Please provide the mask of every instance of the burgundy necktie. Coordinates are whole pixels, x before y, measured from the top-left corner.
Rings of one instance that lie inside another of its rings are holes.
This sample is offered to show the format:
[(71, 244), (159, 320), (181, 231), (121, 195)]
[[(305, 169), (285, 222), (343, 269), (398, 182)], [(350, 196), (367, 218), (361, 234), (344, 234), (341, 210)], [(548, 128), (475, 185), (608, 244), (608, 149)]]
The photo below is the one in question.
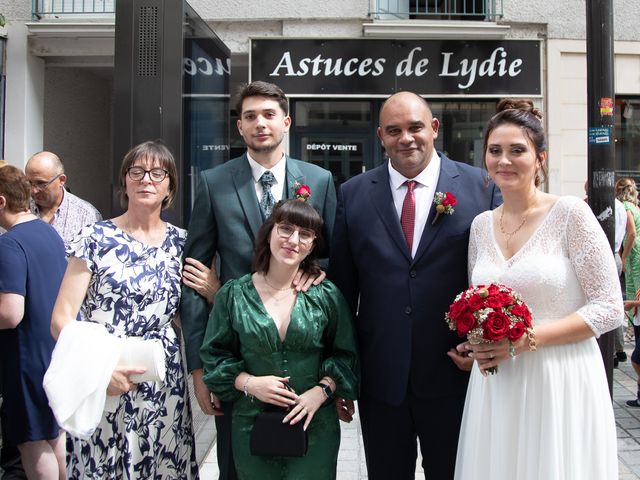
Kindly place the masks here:
[(403, 203), (400, 220), (402, 229), (408, 245), (410, 253), (412, 252), (413, 239), (415, 219), (415, 200), (414, 189), (417, 181), (410, 180), (405, 182), (407, 186), (407, 191)]

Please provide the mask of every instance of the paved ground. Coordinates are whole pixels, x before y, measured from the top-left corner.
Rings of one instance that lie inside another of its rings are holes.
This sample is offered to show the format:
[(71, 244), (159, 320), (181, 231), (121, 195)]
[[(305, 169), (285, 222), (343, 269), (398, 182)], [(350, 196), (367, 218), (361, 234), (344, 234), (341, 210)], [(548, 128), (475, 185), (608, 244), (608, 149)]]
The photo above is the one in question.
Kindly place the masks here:
[[(640, 480), (640, 408), (631, 408), (626, 406), (625, 401), (634, 398), (636, 391), (636, 377), (629, 361), (620, 363), (619, 367), (614, 372), (614, 406), (618, 435), (619, 480)], [(367, 479), (367, 474), (359, 422), (357, 418), (350, 424), (342, 424), (342, 438), (340, 452), (338, 460), (338, 480), (358, 480)], [(200, 470), (202, 480), (213, 480), (218, 478), (218, 469), (215, 457), (215, 448), (211, 448), (205, 457)], [(418, 459), (416, 471), (416, 479), (426, 479)], [(213, 428), (211, 420), (206, 420), (207, 424), (203, 429), (210, 432)], [(629, 358), (633, 347), (628, 343), (627, 350)], [(198, 439), (198, 447), (202, 446), (203, 442)]]
[[(640, 408), (631, 408), (626, 406), (625, 401), (634, 398), (636, 391), (636, 377), (629, 361), (620, 363), (620, 367), (614, 370), (614, 407), (618, 436), (619, 480), (640, 480)], [(358, 415), (350, 424), (342, 424), (342, 437), (338, 463), (338, 480), (360, 480), (367, 479), (367, 474)], [(218, 478), (218, 468), (215, 456), (215, 428), (213, 418), (204, 416), (196, 405), (195, 399), (192, 399), (195, 407), (194, 416), (194, 429), (196, 433), (197, 460), (201, 466), (200, 472), (202, 480), (214, 480)], [(416, 472), (416, 479), (421, 480), (425, 478), (418, 458)], [(627, 353), (630, 358), (632, 347), (628, 342)]]

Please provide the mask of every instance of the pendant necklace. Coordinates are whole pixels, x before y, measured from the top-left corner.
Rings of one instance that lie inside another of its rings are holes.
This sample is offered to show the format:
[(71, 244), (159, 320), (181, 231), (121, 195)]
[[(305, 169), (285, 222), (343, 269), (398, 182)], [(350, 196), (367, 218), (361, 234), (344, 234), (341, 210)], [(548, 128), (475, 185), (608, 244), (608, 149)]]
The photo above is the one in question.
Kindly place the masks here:
[(283, 300), (289, 296), (293, 287), (289, 286), (284, 288), (279, 288), (275, 287), (272, 285), (270, 283), (267, 279), (266, 275), (263, 275), (263, 278), (267, 286), (277, 292), (286, 292), (280, 296), (274, 295), (276, 294), (271, 294), (270, 297), (277, 303), (278, 303)]
[(537, 188), (534, 192), (534, 200), (530, 207), (527, 208), (522, 216), (520, 223), (514, 230), (510, 232), (506, 231), (503, 225), (504, 210), (504, 205), (503, 205), (499, 219), (499, 227), (502, 234), (506, 239), (506, 246), (509, 250), (509, 243), (513, 236), (514, 236), (519, 232), (526, 222), (531, 210), (536, 206), (536, 202)]

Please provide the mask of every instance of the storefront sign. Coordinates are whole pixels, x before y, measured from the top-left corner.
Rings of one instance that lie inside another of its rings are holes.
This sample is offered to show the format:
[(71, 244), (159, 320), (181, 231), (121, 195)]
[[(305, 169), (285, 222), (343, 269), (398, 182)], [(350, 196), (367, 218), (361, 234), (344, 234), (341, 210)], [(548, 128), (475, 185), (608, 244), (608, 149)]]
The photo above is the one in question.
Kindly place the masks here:
[(324, 94), (333, 95), (374, 94), (387, 95), (404, 89), (425, 95), (451, 94), (498, 95), (541, 95), (540, 41), (447, 41), (443, 40), (405, 41), (373, 40), (367, 39), (317, 40), (253, 39), (251, 46), (251, 80), (264, 80), (278, 84), (288, 94)]
[(306, 150), (311, 151), (345, 151), (358, 152), (358, 145), (329, 144), (324, 143), (320, 144), (311, 144), (306, 144)]

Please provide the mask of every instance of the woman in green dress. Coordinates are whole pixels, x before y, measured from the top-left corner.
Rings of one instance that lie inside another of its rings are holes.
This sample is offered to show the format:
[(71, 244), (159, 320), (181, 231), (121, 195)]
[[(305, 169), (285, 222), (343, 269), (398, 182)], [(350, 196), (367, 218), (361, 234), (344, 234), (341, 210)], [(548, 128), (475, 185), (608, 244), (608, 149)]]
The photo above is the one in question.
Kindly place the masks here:
[(621, 178), (616, 182), (615, 191), (617, 199), (622, 202), (627, 213), (627, 224), (625, 236), (623, 243), (623, 252), (621, 257), (625, 274), (625, 298), (628, 300), (633, 300), (640, 285), (640, 239), (637, 238), (637, 232), (640, 231), (640, 211), (638, 207), (638, 193), (634, 179), (630, 178)]
[[(313, 207), (305, 202), (294, 199), (279, 202), (257, 236), (252, 269), (254, 273), (226, 283), (217, 294), (201, 350), (205, 383), (221, 400), (234, 402), (232, 422), (232, 448), (238, 479), (335, 479), (340, 436), (339, 420), (332, 399), (334, 395), (355, 401), (358, 392), (359, 376), (354, 327), (348, 307), (338, 288), (326, 280), (304, 292), (298, 292), (291, 284), (299, 270), (314, 276), (320, 272), (314, 254), (322, 240), (321, 235), (322, 219)], [(294, 424), (302, 421), (308, 436), (308, 451), (304, 457), (272, 457), (252, 456), (250, 452), (250, 437), (256, 415), (264, 409), (267, 403), (292, 408), (284, 421)]]
[[(636, 306), (636, 297), (640, 284), (640, 241), (637, 237), (637, 233), (640, 229), (640, 211), (638, 207), (638, 193), (634, 179), (630, 178), (621, 178), (616, 182), (615, 189), (616, 198), (622, 202), (627, 214), (627, 220), (625, 236), (623, 240), (623, 252), (621, 256), (622, 264), (625, 277), (625, 308), (632, 309)], [(640, 326), (635, 324), (639, 322), (631, 310), (630, 313), (633, 317), (635, 340), (635, 347), (631, 357), (631, 362), (637, 377), (637, 393), (636, 398), (625, 402), (630, 407), (640, 407)]]

